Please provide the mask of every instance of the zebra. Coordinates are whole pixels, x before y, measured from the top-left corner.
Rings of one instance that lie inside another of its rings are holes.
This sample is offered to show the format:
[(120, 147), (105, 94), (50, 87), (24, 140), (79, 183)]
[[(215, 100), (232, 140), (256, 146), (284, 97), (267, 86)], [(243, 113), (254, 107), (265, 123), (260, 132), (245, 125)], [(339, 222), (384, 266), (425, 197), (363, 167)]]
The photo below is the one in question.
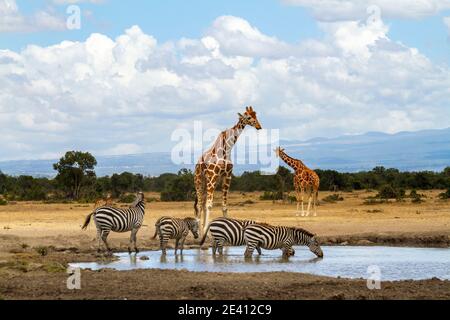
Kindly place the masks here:
[(126, 209), (122, 209), (110, 206), (103, 206), (95, 209), (92, 213), (87, 216), (82, 229), (85, 230), (89, 224), (92, 216), (93, 216), (96, 226), (99, 245), (99, 252), (101, 247), (101, 240), (110, 254), (111, 250), (106, 239), (111, 231), (118, 232), (124, 232), (131, 231), (130, 242), (128, 248), (129, 253), (132, 253), (131, 246), (134, 242), (134, 249), (137, 254), (139, 251), (136, 242), (136, 235), (143, 223), (145, 212), (145, 204), (143, 192), (139, 192), (136, 196), (136, 199), (130, 207)]
[(322, 259), (323, 253), (318, 242), (313, 233), (298, 227), (274, 226), (266, 224), (251, 224), (244, 229), (244, 236), (247, 246), (245, 253), (245, 257), (251, 257), (255, 248), (260, 247), (267, 249), (282, 249), (283, 253), (283, 257), (288, 257), (296, 252), (292, 251), (292, 245), (304, 245), (308, 246), (311, 252), (312, 252)]
[[(256, 222), (252, 220), (241, 220), (223, 217), (219, 217), (211, 221), (206, 229), (206, 230), (200, 243), (200, 246), (202, 246), (206, 239), (208, 231), (212, 232), (211, 233), (212, 239), (212, 254), (215, 255), (218, 249), (220, 255), (224, 254), (223, 253), (223, 247), (225, 243), (232, 246), (240, 246), (245, 245), (244, 232), (243, 233), (244, 228), (251, 224), (255, 224)], [(261, 251), (259, 247), (255, 247), (260, 255), (261, 255)]]
[(196, 240), (199, 236), (198, 232), (199, 230), (199, 223), (198, 219), (191, 217), (187, 217), (183, 219), (164, 216), (158, 219), (155, 224), (155, 233), (152, 239), (155, 239), (157, 235), (159, 235), (160, 243), (160, 248), (164, 256), (166, 253), (166, 249), (167, 243), (169, 239), (176, 239), (175, 248), (175, 255), (177, 254), (177, 250), (180, 243), (180, 250), (181, 254), (183, 253), (184, 243), (186, 238), (190, 230)]

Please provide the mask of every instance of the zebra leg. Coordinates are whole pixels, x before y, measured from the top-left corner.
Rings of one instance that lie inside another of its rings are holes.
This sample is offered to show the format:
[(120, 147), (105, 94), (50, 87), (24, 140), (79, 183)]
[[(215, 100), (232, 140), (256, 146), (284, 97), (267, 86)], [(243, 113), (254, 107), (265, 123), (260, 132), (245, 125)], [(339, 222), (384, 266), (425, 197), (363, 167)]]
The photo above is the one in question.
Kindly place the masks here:
[(212, 254), (215, 255), (216, 255), (217, 245), (217, 241), (215, 240), (213, 240), (212, 245)]
[(108, 252), (108, 253), (112, 253), (112, 251), (109, 246), (107, 240), (107, 238), (109, 234), (110, 230), (103, 230), (102, 233), (101, 237), (103, 242), (104, 243), (106, 248)]
[(180, 248), (180, 252), (181, 256), (183, 254), (184, 244), (186, 237), (187, 236), (185, 236), (181, 238)]
[(245, 258), (251, 258), (253, 254), (254, 250), (256, 246), (252, 244), (247, 244), (247, 246), (246, 250), (244, 254)]
[(167, 238), (166, 240), (162, 234), (160, 234), (160, 249), (162, 250), (162, 254), (165, 255), (166, 255), (166, 248), (168, 240)]
[(257, 246), (256, 249), (258, 253), (258, 255), (261, 255), (262, 254), (261, 247), (259, 246)]
[[(137, 247), (137, 232), (140, 230), (136, 228), (131, 231), (130, 246), (131, 244), (131, 240), (134, 244), (134, 249), (137, 254), (139, 251)], [(129, 247), (129, 252), (131, 252), (131, 250)]]
[(223, 256), (223, 249), (224, 243), (223, 241), (219, 241), (217, 246), (218, 246), (219, 255), (222, 256)]
[(102, 236), (102, 232), (99, 230), (97, 230), (97, 234), (98, 246), (97, 252), (101, 253), (99, 252), (101, 252)]
[(178, 248), (179, 244), (179, 240), (181, 239), (177, 238), (176, 237), (175, 246), (175, 256), (177, 253)]

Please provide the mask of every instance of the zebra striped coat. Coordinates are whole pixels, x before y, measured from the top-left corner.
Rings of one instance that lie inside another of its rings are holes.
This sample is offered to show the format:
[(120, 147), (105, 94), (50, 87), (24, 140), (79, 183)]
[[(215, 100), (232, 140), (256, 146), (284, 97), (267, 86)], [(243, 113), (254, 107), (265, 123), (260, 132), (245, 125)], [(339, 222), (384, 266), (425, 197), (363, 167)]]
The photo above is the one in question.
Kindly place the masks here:
[(175, 253), (176, 255), (180, 243), (180, 250), (181, 254), (183, 253), (184, 243), (186, 238), (190, 230), (196, 240), (198, 236), (199, 224), (198, 219), (190, 217), (187, 217), (183, 219), (168, 217), (160, 217), (155, 224), (155, 233), (153, 239), (158, 235), (160, 240), (160, 247), (163, 254), (166, 254), (166, 249), (169, 239), (176, 239), (175, 248)]
[(136, 253), (139, 252), (136, 241), (136, 236), (138, 231), (142, 225), (145, 213), (145, 205), (143, 193), (139, 193), (136, 198), (135, 202), (127, 209), (123, 209), (110, 206), (103, 206), (95, 209), (92, 213), (87, 216), (82, 229), (86, 229), (90, 222), (92, 215), (96, 225), (100, 251), (101, 241), (102, 240), (106, 248), (110, 252), (111, 250), (107, 241), (107, 237), (111, 231), (116, 232), (124, 232), (131, 231), (130, 241), (128, 249), (131, 254), (131, 245), (134, 244), (134, 249)]
[(248, 226), (244, 230), (244, 236), (247, 246), (245, 253), (245, 257), (251, 257), (255, 248), (259, 246), (265, 249), (282, 249), (283, 253), (283, 256), (287, 257), (292, 255), (292, 245), (304, 245), (308, 246), (310, 250), (319, 257), (323, 257), (323, 253), (314, 234), (301, 228), (280, 226), (274, 226), (266, 224), (253, 224)]
[[(215, 256), (217, 249), (220, 255), (224, 254), (223, 253), (223, 246), (226, 244), (232, 246), (240, 246), (245, 245), (244, 232), (244, 228), (251, 224), (255, 224), (257, 222), (250, 220), (241, 220), (229, 218), (220, 217), (211, 221), (206, 230), (200, 243), (200, 246), (203, 245), (206, 239), (209, 230), (212, 238), (212, 252)], [(260, 255), (261, 253), (260, 248), (256, 247)]]

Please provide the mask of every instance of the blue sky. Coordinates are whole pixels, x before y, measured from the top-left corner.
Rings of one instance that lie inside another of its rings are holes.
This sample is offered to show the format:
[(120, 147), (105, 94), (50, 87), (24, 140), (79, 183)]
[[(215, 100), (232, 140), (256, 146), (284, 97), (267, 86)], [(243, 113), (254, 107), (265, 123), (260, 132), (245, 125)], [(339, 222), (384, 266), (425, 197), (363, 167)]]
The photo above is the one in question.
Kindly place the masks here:
[[(55, 158), (68, 149), (88, 150), (98, 154), (121, 154), (169, 150), (173, 144), (170, 138), (173, 131), (180, 128), (192, 131), (194, 121), (201, 121), (205, 128), (223, 129), (232, 126), (246, 105), (254, 105), (265, 128), (280, 130), (280, 138), (300, 140), (377, 131), (390, 133), (449, 127), (450, 123), (450, 39), (450, 0), (404, 0), (399, 2), (346, 0), (323, 0), (318, 4), (315, 0), (143, 1), (90, 0), (0, 0), (0, 142), (3, 146), (0, 159)], [(66, 29), (67, 9), (72, 3), (81, 9), (81, 30)], [(374, 7), (380, 16), (373, 16)]]
[[(123, 31), (133, 25), (139, 25), (146, 33), (154, 35), (160, 41), (174, 40), (183, 37), (198, 38), (216, 17), (223, 15), (231, 15), (243, 17), (267, 34), (276, 36), (287, 41), (298, 41), (305, 37), (318, 37), (321, 33), (310, 14), (305, 9), (298, 7), (286, 6), (275, 0), (254, 0), (240, 1), (236, 0), (220, 1), (195, 0), (191, 1), (174, 0), (162, 1), (124, 1), (106, 0), (103, 4), (83, 3), (78, 4), (82, 10), (93, 12), (93, 18), (82, 18), (83, 26), (81, 30), (60, 32), (61, 31), (52, 31), (33, 33), (14, 33), (3, 36), (0, 40), (1, 48), (19, 50), (31, 43), (42, 45), (50, 45), (67, 39), (76, 40), (83, 40), (94, 32), (101, 32), (111, 37), (115, 37), (123, 33)], [(23, 12), (30, 14), (47, 6), (49, 1), (40, 0), (34, 1), (20, 0), (16, 2)], [(57, 6), (52, 6), (60, 15), (64, 15), (68, 4)]]

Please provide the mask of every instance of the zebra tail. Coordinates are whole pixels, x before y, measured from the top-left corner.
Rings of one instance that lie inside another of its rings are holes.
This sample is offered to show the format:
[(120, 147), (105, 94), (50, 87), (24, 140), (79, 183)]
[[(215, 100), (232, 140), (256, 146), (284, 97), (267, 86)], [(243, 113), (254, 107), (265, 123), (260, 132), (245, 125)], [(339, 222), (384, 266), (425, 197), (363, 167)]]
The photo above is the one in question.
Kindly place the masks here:
[(209, 230), (211, 225), (211, 222), (206, 229), (200, 243), (198, 244), (201, 246), (203, 245), (205, 241)]
[(86, 217), (83, 227), (82, 225), (82, 230), (85, 230), (89, 224), (92, 216), (93, 215), (95, 214), (95, 211), (91, 213)]
[(159, 228), (159, 224), (155, 224), (155, 232), (152, 238), (150, 239), (155, 239), (158, 233)]

